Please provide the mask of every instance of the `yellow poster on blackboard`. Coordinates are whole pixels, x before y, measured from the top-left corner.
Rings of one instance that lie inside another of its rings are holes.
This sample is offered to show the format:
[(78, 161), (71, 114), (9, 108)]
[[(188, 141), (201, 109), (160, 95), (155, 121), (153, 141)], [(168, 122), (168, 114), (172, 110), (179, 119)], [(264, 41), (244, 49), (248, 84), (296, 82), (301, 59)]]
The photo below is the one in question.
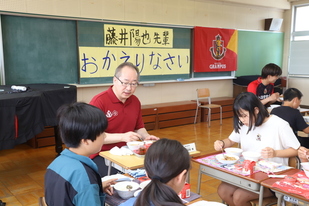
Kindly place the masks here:
[(80, 76), (82, 78), (105, 77), (113, 77), (115, 70), (119, 64), (129, 61), (136, 65), (140, 71), (140, 75), (162, 75), (185, 74), (190, 74), (190, 49), (171, 49), (149, 48), (126, 48), (104, 47), (79, 47)]
[(154, 48), (158, 47), (165, 48), (173, 48), (173, 29), (154, 27), (149, 27), (129, 25), (118, 25), (104, 24), (104, 46), (113, 47), (149, 47)]

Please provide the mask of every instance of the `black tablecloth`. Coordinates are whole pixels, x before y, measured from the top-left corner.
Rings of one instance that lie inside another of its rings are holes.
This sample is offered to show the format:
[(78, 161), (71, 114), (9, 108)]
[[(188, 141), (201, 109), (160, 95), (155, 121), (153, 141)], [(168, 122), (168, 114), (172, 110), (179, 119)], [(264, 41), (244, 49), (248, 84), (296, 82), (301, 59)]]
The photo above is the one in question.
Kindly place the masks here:
[(11, 89), (11, 85), (0, 85), (0, 150), (13, 148), (15, 145), (23, 143), (32, 138), (44, 130), (44, 126), (57, 126), (56, 113), (58, 108), (62, 105), (68, 103), (76, 102), (77, 94), (76, 86), (64, 84), (28, 84), (21, 86), (25, 86), (29, 89), (24, 92), (18, 92)]
[[(234, 79), (233, 80), (233, 84), (239, 85), (242, 86), (248, 86), (249, 84), (250, 83), (255, 80), (259, 78), (261, 76), (259, 75), (246, 75), (242, 76), (239, 76)], [(281, 84), (281, 80), (279, 77), (274, 84), (276, 86), (280, 85)]]

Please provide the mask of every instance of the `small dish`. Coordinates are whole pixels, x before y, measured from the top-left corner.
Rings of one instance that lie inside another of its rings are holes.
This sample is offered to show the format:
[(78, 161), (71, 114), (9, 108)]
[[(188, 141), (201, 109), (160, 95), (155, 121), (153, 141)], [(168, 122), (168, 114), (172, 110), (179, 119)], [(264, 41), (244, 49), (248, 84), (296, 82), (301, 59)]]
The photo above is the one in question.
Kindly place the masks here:
[(143, 158), (146, 156), (144, 155), (140, 155), (134, 152), (132, 153), (138, 157)]
[(226, 148), (224, 149), (227, 155), (232, 155), (241, 156), (241, 155), (243, 151), (242, 149), (234, 147), (229, 147), (231, 148)]
[(309, 162), (302, 162), (301, 165), (304, 170), (308, 170), (309, 172)]
[[(228, 154), (230, 155), (224, 154), (226, 155), (221, 154), (217, 154), (219, 155), (216, 155), (216, 158), (220, 163), (225, 164), (232, 164), (236, 163), (239, 159), (239, 157), (235, 155), (232, 155)], [(224, 159), (227, 158), (229, 159)]]
[(151, 182), (151, 180), (147, 180), (140, 183), (140, 188), (143, 189)]
[(242, 154), (245, 160), (249, 160), (257, 162), (259, 159), (261, 155), (260, 153), (251, 151), (245, 151), (247, 152), (243, 152)]
[(123, 199), (129, 199), (129, 198), (134, 196), (134, 192), (140, 188), (138, 183), (134, 182), (118, 182), (113, 186), (114, 188), (117, 192), (119, 196)]
[(144, 145), (144, 142), (136, 141), (131, 141), (133, 142), (128, 142), (126, 143), (128, 147), (131, 151), (136, 150), (137, 150)]

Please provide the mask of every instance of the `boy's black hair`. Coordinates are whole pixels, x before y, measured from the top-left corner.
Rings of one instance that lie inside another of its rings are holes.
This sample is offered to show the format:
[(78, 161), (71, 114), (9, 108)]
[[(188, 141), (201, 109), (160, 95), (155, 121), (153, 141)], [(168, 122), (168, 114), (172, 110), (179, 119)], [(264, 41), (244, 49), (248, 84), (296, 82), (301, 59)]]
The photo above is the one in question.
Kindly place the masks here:
[(62, 140), (67, 147), (75, 148), (79, 147), (80, 143), (82, 139), (89, 139), (93, 141), (107, 129), (108, 123), (106, 116), (103, 111), (96, 107), (82, 102), (78, 102), (68, 105), (64, 105), (58, 109), (57, 113), (58, 125), (59, 133)]
[(269, 76), (267, 75), (275, 76), (279, 76), (283, 73), (282, 72), (281, 68), (277, 65), (273, 63), (268, 63), (270, 64), (265, 65), (262, 70), (261, 74), (261, 78), (264, 79), (265, 79)]
[(296, 96), (299, 100), (301, 99), (303, 95), (298, 89), (294, 88), (290, 88), (286, 90), (283, 95), (284, 99), (284, 101), (292, 101)]

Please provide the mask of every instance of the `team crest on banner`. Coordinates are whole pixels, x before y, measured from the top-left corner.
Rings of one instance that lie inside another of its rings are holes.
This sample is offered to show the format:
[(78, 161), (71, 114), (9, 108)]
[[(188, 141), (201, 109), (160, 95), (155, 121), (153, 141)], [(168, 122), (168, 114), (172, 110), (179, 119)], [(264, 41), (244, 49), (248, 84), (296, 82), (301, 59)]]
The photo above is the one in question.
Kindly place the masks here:
[(194, 63), (194, 72), (210, 72), (231, 71), (235, 71), (237, 68), (237, 56), (238, 34), (238, 30), (228, 29), (210, 28), (202, 27), (194, 27), (194, 55), (193, 59)]

